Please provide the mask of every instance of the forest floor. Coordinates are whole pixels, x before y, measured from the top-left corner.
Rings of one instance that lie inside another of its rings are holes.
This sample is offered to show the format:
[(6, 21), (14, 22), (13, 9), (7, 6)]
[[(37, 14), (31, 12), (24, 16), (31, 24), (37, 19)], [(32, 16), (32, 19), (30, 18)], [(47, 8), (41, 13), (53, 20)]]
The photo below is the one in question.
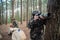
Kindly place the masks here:
[[(1, 40), (11, 40), (11, 36), (9, 36), (7, 32), (8, 30), (8, 28), (10, 24), (5, 25), (7, 24), (2, 24), (4, 25), (0, 25), (0, 29), (3, 36), (3, 39)], [(29, 40), (30, 39), (30, 35), (29, 34), (30, 30), (26, 27), (26, 21), (24, 21), (23, 24), (20, 24), (19, 22), (19, 28), (24, 31), (27, 37), (27, 39), (25, 40)]]

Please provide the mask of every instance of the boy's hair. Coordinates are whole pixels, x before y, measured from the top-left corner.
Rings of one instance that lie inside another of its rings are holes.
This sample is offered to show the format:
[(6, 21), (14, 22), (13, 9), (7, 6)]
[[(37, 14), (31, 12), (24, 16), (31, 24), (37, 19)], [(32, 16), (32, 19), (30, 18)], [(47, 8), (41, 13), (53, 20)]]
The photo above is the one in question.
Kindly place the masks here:
[(33, 11), (32, 14), (34, 16), (36, 14), (40, 15), (42, 13), (38, 11)]
[(14, 27), (11, 23), (10, 27)]

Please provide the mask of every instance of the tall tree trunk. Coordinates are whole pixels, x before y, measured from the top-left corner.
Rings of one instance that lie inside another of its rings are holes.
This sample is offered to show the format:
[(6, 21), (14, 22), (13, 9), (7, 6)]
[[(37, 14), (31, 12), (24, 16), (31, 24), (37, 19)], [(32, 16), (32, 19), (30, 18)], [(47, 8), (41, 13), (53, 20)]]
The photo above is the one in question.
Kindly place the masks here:
[(22, 0), (21, 1), (21, 25), (22, 23)]
[(3, 4), (2, 0), (1, 1), (1, 24), (3, 24)]
[(37, 9), (37, 5), (38, 7), (37, 0), (36, 1), (36, 11)]
[[(0, 24), (2, 24), (2, 4), (1, 6), (0, 11)], [(1, 0), (1, 5), (2, 3), (2, 0)]]
[(0, 26), (1, 24), (1, 8), (0, 10)]
[(60, 24), (59, 26), (60, 22), (60, 17), (59, 19), (60, 13), (60, 0), (48, 0), (48, 12), (51, 13), (51, 17), (53, 17), (49, 20), (48, 21), (46, 26), (45, 39), (46, 40), (60, 40), (58, 39), (59, 35), (58, 37), (59, 29)]
[(31, 1), (31, 17), (32, 15), (32, 0)]
[(2, 24), (1, 21), (2, 21), (1, 16), (1, 12), (2, 10), (0, 8), (0, 26)]
[(33, 11), (34, 9), (34, 0), (32, 1), (33, 3)]
[(12, 0), (12, 19), (14, 16), (14, 1), (16, 0)]
[(7, 9), (7, 0), (6, 1), (6, 25), (7, 23), (8, 17), (7, 14), (8, 16)]
[(41, 1), (42, 0), (39, 0), (39, 9), (41, 12), (41, 3), (42, 5)]
[(27, 13), (26, 15), (27, 19), (26, 20), (28, 24), (28, 0), (27, 1), (27, 11), (26, 9)]
[(1, 21), (2, 25), (4, 21), (3, 16), (3, 1), (2, 4), (2, 23)]

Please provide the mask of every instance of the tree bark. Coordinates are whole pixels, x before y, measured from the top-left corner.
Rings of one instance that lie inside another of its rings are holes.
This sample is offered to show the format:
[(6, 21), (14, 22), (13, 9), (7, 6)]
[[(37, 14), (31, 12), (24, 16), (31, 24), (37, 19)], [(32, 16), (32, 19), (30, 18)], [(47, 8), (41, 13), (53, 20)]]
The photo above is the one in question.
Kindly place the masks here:
[(12, 19), (14, 16), (14, 1), (16, 0), (12, 0)]
[(22, 0), (21, 1), (21, 25), (22, 23)]
[(26, 15), (27, 19), (26, 21), (27, 21), (28, 24), (28, 0), (27, 1), (27, 11), (26, 9), (27, 13)]
[(7, 9), (7, 0), (6, 1), (6, 25), (7, 23), (8, 17), (7, 14), (8, 16)]
[(3, 24), (3, 4), (2, 0), (1, 1), (1, 24)]
[(48, 8), (48, 13), (51, 13), (51, 18), (52, 19), (48, 20), (46, 27), (45, 36), (45, 40), (59, 40), (59, 34), (58, 36), (59, 31), (60, 21), (59, 15), (60, 17), (60, 11), (59, 13), (60, 9), (60, 0), (48, 0), (48, 5), (47, 10)]
[(1, 8), (0, 10), (0, 26), (1, 24)]
[[(2, 4), (1, 6), (0, 11), (0, 24), (2, 24)], [(1, 0), (1, 5), (2, 3), (2, 0)]]
[(41, 3), (42, 5), (41, 1), (42, 0), (39, 0), (39, 11), (41, 11)]
[(2, 4), (2, 23), (1, 21), (2, 25), (4, 23), (3, 14), (3, 1)]

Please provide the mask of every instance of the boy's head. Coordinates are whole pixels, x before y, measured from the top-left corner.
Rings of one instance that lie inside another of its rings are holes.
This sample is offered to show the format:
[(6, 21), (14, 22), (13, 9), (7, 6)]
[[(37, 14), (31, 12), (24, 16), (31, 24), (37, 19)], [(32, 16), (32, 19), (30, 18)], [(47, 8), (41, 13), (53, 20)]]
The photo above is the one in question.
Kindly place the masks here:
[(14, 27), (12, 24), (9, 26), (13, 28)]

